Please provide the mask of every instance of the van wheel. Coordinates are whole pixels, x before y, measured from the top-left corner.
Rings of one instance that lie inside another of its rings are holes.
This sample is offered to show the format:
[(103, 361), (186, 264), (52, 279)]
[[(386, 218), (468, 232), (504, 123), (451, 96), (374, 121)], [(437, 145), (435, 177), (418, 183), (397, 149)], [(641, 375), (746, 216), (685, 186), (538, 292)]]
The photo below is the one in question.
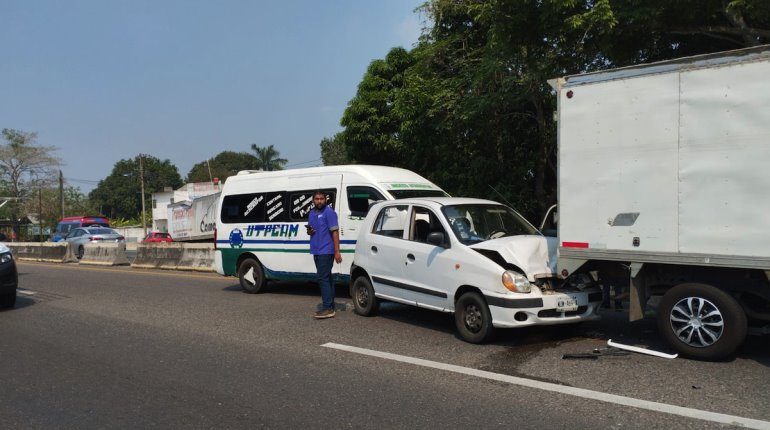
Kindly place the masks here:
[(244, 291), (251, 293), (258, 293), (263, 292), (267, 283), (261, 264), (256, 259), (250, 258), (246, 258), (239, 264), (238, 275), (240, 284)]
[(455, 305), (455, 323), (460, 336), (462, 340), (472, 343), (482, 343), (490, 338), (494, 330), (490, 311), (484, 299), (479, 293), (473, 292), (469, 292), (462, 295)]
[(13, 293), (0, 296), (0, 308), (12, 308), (15, 307), (17, 295), (16, 297), (16, 292)]
[(366, 276), (359, 276), (351, 286), (351, 296), (353, 300), (354, 308), (355, 313), (362, 316), (372, 316), (376, 314), (379, 308), (379, 302), (374, 293), (371, 283)]
[(665, 293), (660, 302), (658, 316), (658, 328), (661, 336), (669, 345), (683, 356), (703, 360), (718, 360), (726, 358), (733, 353), (745, 339), (747, 332), (747, 318), (740, 304), (731, 295), (711, 285), (691, 283), (677, 285)]

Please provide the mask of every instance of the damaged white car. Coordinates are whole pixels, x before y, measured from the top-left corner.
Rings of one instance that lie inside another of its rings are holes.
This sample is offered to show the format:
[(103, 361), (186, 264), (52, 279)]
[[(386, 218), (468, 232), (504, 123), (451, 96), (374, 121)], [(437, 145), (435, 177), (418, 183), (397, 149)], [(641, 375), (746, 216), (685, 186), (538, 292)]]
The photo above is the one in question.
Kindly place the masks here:
[(577, 323), (598, 318), (597, 313), (602, 297), (600, 290), (589, 277), (562, 280), (556, 272), (556, 239), (544, 236), (514, 210), (493, 201), (465, 198), (417, 198), (377, 203), (371, 208), (357, 242), (351, 272), (351, 295), (356, 313), (365, 316), (373, 315), (378, 311), (380, 299), (446, 312), (453, 312), (460, 337), (467, 342), (478, 343), (488, 340), (494, 329), (541, 325)]

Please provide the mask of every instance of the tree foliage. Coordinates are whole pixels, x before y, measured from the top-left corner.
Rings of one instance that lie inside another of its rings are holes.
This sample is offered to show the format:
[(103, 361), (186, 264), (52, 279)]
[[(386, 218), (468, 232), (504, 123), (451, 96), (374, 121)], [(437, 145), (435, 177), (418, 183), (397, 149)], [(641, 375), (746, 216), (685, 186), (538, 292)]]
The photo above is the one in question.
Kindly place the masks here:
[(150, 199), (151, 193), (161, 191), (166, 187), (178, 188), (183, 184), (177, 168), (167, 159), (162, 161), (155, 157), (147, 155), (140, 155), (132, 159), (121, 159), (115, 165), (110, 175), (99, 182), (96, 188), (88, 194), (93, 206), (99, 208), (100, 213), (111, 218), (133, 218), (141, 214), (141, 190), (140, 157), (142, 157), (145, 199)]
[(324, 139), (321, 147), (345, 146), (350, 160), (360, 163), (384, 164), (408, 168), (428, 177), (453, 194), (508, 200), (531, 219), (539, 219), (543, 210), (556, 200), (556, 175), (555, 98), (547, 80), (557, 77), (621, 66), (751, 46), (770, 41), (770, 3), (765, 0), (488, 0), (430, 0), (420, 8), (429, 23), (415, 49), (393, 48), (384, 59), (372, 61), (342, 117), (343, 130), (332, 139)]
[(343, 142), (341, 134), (337, 134), (331, 138), (323, 138), (320, 144), (322, 161), (325, 166), (340, 165), (350, 164), (351, 160), (348, 154), (347, 145)]
[(228, 177), (233, 175), (242, 170), (256, 169), (258, 161), (255, 155), (244, 152), (224, 151), (209, 160), (195, 164), (188, 174), (186, 182), (207, 182), (214, 178), (218, 178), (222, 183)]
[(280, 157), (280, 152), (274, 148), (272, 144), (266, 147), (260, 147), (255, 144), (251, 144), (251, 150), (254, 151), (257, 159), (256, 168), (267, 171), (282, 170), (288, 161), (289, 160)]

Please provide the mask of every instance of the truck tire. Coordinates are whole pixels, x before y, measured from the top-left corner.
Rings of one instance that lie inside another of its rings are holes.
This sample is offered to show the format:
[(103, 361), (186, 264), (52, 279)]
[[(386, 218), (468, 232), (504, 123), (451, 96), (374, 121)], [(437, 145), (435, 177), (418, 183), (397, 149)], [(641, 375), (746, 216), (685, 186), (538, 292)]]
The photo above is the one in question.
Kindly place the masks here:
[(240, 264), (238, 270), (238, 276), (242, 289), (247, 292), (253, 294), (263, 292), (267, 283), (262, 266), (255, 258), (245, 258)]
[(355, 313), (362, 316), (375, 316), (379, 308), (379, 302), (374, 294), (374, 290), (367, 276), (358, 276), (351, 285), (350, 290), (353, 301)]
[(659, 333), (668, 344), (682, 356), (700, 360), (721, 360), (733, 354), (745, 339), (747, 332), (747, 317), (738, 301), (726, 292), (710, 285), (694, 283), (686, 283), (675, 286), (666, 292), (660, 302), (657, 321)]
[(463, 340), (470, 343), (478, 344), (490, 339), (494, 331), (492, 321), (490, 310), (482, 295), (476, 292), (469, 292), (462, 295), (456, 303), (455, 308), (455, 323), (460, 337)]

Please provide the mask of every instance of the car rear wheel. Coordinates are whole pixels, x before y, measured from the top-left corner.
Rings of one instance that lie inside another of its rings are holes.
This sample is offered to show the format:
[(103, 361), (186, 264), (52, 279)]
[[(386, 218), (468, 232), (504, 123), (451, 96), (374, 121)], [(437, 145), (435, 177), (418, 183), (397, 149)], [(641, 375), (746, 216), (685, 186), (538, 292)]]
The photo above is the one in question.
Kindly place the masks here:
[(267, 283), (261, 264), (256, 259), (250, 258), (246, 258), (239, 264), (238, 275), (240, 284), (244, 291), (251, 293), (258, 293), (263, 292)]
[(462, 295), (457, 302), (455, 308), (455, 322), (460, 337), (465, 341), (472, 343), (481, 343), (489, 339), (494, 331), (493, 328), (491, 315), (489, 308), (481, 294), (474, 292), (469, 292)]
[(362, 316), (372, 316), (376, 314), (379, 308), (379, 302), (374, 294), (374, 290), (369, 279), (365, 276), (358, 276), (351, 286), (351, 296), (353, 300), (354, 308), (355, 313)]
[(76, 254), (77, 259), (81, 259), (83, 257), (84, 253), (84, 247), (81, 245), (79, 245)]

